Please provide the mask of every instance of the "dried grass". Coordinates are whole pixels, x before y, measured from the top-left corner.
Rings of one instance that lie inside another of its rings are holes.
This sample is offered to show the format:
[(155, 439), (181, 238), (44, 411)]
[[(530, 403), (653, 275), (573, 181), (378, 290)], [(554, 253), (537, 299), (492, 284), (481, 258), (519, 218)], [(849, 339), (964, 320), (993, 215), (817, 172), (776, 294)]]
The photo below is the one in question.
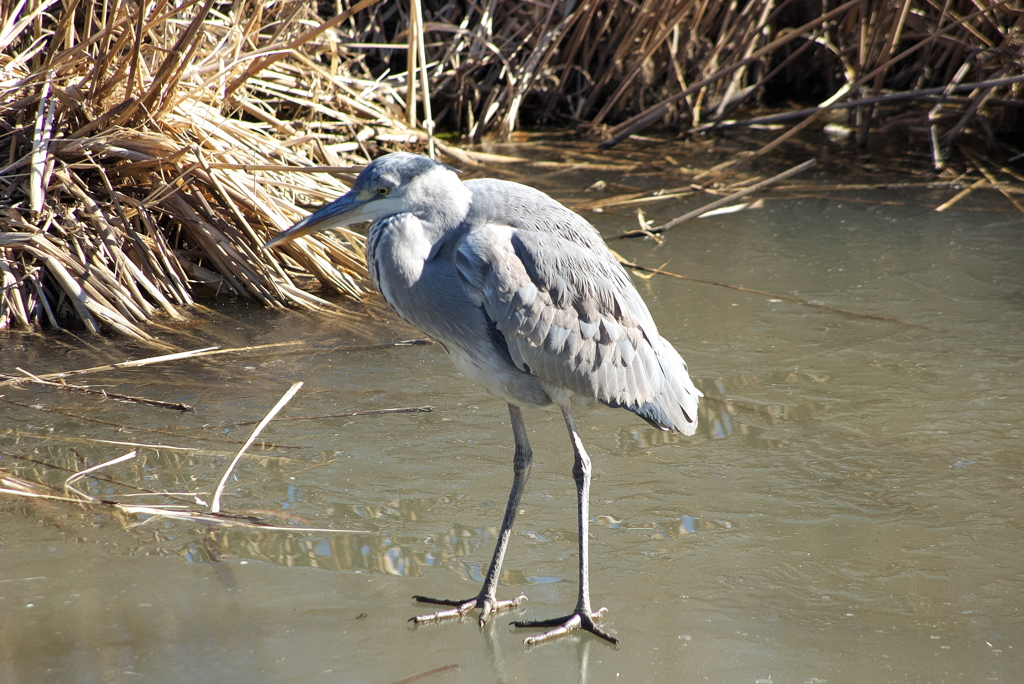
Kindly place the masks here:
[(324, 56), (340, 49), (324, 31), (349, 19), (349, 11), (324, 24), (306, 3), (239, 2), (226, 9), (210, 0), (179, 3), (120, 0), (100, 5), (69, 0), (38, 3), (5, 3), (0, 18), (0, 117), (6, 133), (0, 138), (0, 207), (0, 326), (36, 329), (74, 325), (95, 333), (117, 332), (156, 347), (167, 347), (142, 326), (157, 315), (174, 320), (192, 303), (196, 284), (275, 307), (293, 306), (344, 313), (341, 308), (308, 291), (313, 276), (328, 290), (358, 299), (365, 293), (364, 237), (350, 231), (310, 238), (274, 253), (260, 251), (263, 241), (307, 214), (300, 204), (317, 204), (341, 194), (347, 187), (324, 169), (354, 172), (383, 145), (416, 142), (417, 134), (399, 121), (403, 103), (388, 83), (356, 78)]
[[(425, 3), (427, 50), (438, 126), (468, 131), (473, 140), (487, 133), (508, 134), (521, 125), (575, 124), (597, 134), (616, 121), (604, 140), (609, 146), (657, 122), (683, 132), (722, 125), (738, 110), (774, 101), (787, 110), (810, 98), (819, 105), (799, 118), (838, 108), (850, 109), (848, 124), (862, 144), (870, 133), (891, 126), (929, 131), (936, 164), (941, 165), (955, 140), (969, 128), (989, 138), (1003, 125), (1019, 127), (1023, 75), (1024, 15), (1014, 2), (961, 0), (851, 0), (834, 4), (808, 0), (752, 0), (743, 4), (709, 0), (596, 0), (574, 3), (463, 2), (436, 0)], [(396, 41), (406, 25), (401, 9), (389, 4), (370, 8), (381, 42)], [(386, 64), (389, 56), (369, 54)]]

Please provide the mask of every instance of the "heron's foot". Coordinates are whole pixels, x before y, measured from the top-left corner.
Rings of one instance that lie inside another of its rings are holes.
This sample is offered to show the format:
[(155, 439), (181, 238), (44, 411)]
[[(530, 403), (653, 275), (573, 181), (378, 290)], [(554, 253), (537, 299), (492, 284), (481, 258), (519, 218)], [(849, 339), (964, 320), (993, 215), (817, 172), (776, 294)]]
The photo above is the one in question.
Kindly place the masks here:
[(438, 605), (453, 606), (453, 608), (432, 613), (413, 617), (409, 621), (418, 624), (423, 624), (441, 621), (447, 619), (463, 617), (472, 610), (478, 608), (480, 609), (479, 625), (482, 628), (492, 614), (498, 612), (518, 607), (528, 598), (524, 595), (508, 600), (500, 600), (482, 595), (465, 600), (438, 599), (417, 595), (413, 599), (419, 602)]
[(583, 630), (591, 633), (613, 644), (618, 644), (619, 640), (602, 630), (596, 625), (596, 621), (602, 619), (607, 609), (603, 607), (591, 613), (576, 611), (570, 615), (552, 619), (532, 621), (515, 621), (510, 624), (517, 628), (554, 628), (540, 635), (526, 638), (523, 642), (527, 645), (533, 645), (556, 639), (574, 631)]

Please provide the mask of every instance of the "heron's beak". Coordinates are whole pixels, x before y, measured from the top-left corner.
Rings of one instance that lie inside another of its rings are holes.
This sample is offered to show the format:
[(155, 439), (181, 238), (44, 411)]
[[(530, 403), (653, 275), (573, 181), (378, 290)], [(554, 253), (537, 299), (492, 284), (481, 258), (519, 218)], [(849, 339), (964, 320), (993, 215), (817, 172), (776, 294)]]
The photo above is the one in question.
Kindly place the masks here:
[(342, 227), (357, 223), (373, 220), (379, 216), (381, 207), (376, 206), (381, 202), (373, 192), (364, 191), (357, 194), (350, 192), (324, 206), (286, 230), (278, 234), (263, 245), (263, 249), (268, 249), (299, 237), (314, 233)]

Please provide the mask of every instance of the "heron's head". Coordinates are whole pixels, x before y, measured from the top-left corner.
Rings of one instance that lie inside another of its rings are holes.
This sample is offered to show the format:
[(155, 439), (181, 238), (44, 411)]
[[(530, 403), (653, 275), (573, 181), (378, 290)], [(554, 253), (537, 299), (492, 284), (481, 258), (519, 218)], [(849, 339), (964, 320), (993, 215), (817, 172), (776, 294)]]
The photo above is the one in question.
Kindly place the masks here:
[(425, 156), (402, 152), (382, 156), (374, 160), (358, 175), (349, 192), (280, 233), (264, 245), (266, 249), (308, 234), (379, 219), (391, 215), (408, 212), (416, 214), (425, 219), (439, 212), (446, 212), (453, 202), (459, 203), (462, 193), (468, 194), (452, 168)]

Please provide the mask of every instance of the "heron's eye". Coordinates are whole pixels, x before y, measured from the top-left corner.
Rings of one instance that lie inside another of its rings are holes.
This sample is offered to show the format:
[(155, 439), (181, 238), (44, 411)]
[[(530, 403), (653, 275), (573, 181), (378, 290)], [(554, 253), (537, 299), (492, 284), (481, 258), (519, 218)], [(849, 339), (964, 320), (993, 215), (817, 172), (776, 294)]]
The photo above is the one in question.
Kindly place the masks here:
[(390, 188), (383, 186), (377, 189), (378, 196), (379, 195), (383, 197), (388, 195), (390, 191)]

